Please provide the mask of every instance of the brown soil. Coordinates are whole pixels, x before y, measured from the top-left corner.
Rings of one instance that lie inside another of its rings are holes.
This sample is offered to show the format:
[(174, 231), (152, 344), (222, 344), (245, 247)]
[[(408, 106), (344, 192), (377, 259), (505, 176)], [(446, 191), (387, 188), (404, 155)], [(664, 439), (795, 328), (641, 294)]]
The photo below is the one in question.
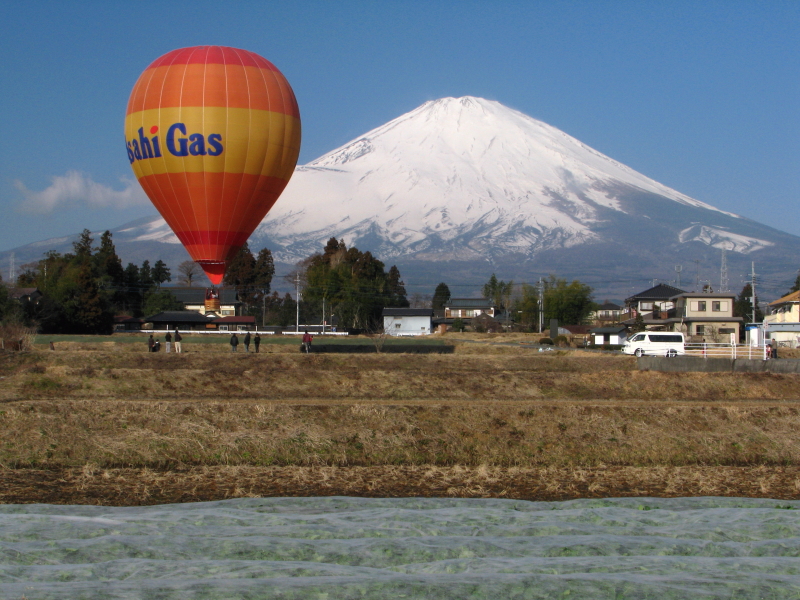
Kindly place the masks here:
[(636, 371), (634, 358), (577, 351), (541, 353), (488, 338), (460, 344), (453, 355), (305, 355), (263, 345), (261, 355), (232, 354), (212, 345), (183, 355), (154, 355), (114, 342), (0, 355), (0, 501), (125, 505), (211, 500), (241, 496), (306, 496), (311, 495), (493, 497), (548, 500), (586, 497), (723, 495), (800, 499), (800, 425), (799, 376), (764, 373), (685, 374)]
[(582, 498), (619, 497), (674, 497), (707, 496), (756, 497), (783, 499), (800, 499), (800, 467), (613, 467), (589, 469), (409, 466), (405, 467), (220, 467), (216, 466), (157, 471), (146, 469), (59, 469), (50, 471), (21, 469), (0, 471), (0, 503), (90, 504), (116, 506), (145, 505), (219, 500), (240, 497), (292, 497), (315, 496), (496, 498), (555, 501)]

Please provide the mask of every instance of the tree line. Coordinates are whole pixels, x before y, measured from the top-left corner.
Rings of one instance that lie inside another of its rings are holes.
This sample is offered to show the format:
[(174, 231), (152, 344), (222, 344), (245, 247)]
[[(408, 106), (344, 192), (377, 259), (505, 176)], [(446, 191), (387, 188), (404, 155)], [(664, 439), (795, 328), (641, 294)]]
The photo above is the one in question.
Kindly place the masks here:
[[(26, 267), (15, 283), (18, 287), (35, 287), (44, 295), (38, 301), (22, 304), (11, 302), (6, 286), (0, 286), (0, 320), (11, 320), (35, 327), (45, 333), (111, 333), (115, 315), (143, 317), (167, 310), (183, 310), (183, 304), (162, 284), (173, 281), (170, 268), (161, 260), (123, 267), (109, 231), (102, 233), (97, 247), (89, 231), (84, 230), (69, 253), (47, 252), (41, 260)], [(298, 288), (299, 298), (271, 291), (275, 268), (271, 251), (265, 247), (254, 254), (246, 243), (228, 265), (223, 285), (235, 289), (244, 313), (255, 316), (260, 325), (290, 326), (294, 324), (299, 314), (301, 323), (337, 322), (339, 328), (372, 331), (382, 329), (382, 308), (411, 306), (397, 265), (388, 268), (368, 251), (364, 252), (332, 237), (321, 251), (298, 263), (295, 270), (284, 277), (286, 283)], [(598, 306), (593, 300), (593, 288), (577, 279), (571, 281), (551, 275), (535, 285), (500, 280), (493, 274), (480, 290), (483, 297), (504, 312), (506, 319), (534, 332), (542, 319), (547, 325), (552, 318), (564, 325), (584, 324)], [(440, 309), (452, 298), (447, 283), (441, 282), (427, 302), (415, 295), (414, 304)], [(748, 323), (752, 320), (752, 292), (748, 283), (735, 300), (734, 313)], [(190, 287), (202, 276), (202, 270), (191, 260), (178, 266), (179, 282)], [(756, 299), (756, 322), (763, 318)], [(799, 275), (790, 292), (800, 289)]]

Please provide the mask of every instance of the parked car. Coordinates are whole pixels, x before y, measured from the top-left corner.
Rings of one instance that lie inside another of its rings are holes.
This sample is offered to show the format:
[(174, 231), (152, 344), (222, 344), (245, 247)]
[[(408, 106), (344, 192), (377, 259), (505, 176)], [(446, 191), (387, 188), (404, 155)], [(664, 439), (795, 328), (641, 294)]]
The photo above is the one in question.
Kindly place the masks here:
[(641, 332), (633, 335), (627, 339), (622, 349), (623, 353), (634, 355), (638, 357), (646, 355), (672, 357), (685, 354), (685, 342), (683, 334), (678, 332)]

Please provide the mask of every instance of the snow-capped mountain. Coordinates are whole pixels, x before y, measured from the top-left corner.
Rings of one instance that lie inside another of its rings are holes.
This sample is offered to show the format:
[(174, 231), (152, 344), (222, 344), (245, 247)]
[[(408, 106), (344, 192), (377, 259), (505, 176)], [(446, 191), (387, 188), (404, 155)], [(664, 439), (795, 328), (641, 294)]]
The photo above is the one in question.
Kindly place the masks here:
[[(794, 271), (798, 265), (791, 264), (800, 249), (800, 239), (686, 196), (639, 173), (598, 152), (556, 128), (495, 102), (473, 97), (434, 100), (297, 169), (282, 196), (251, 237), (251, 248), (270, 247), (277, 261), (292, 263), (320, 250), (331, 235), (373, 253), (389, 264), (400, 264), (406, 279), (440, 279), (444, 260), (452, 277), (479, 281), (484, 272), (526, 281), (550, 272), (591, 280), (612, 274), (617, 278), (674, 276), (673, 265), (701, 260), (707, 264), (709, 280), (719, 264), (719, 249), (728, 250), (731, 270), (768, 255), (772, 272)], [(161, 218), (152, 218), (113, 230), (115, 239), (127, 246), (141, 243), (180, 244)]]

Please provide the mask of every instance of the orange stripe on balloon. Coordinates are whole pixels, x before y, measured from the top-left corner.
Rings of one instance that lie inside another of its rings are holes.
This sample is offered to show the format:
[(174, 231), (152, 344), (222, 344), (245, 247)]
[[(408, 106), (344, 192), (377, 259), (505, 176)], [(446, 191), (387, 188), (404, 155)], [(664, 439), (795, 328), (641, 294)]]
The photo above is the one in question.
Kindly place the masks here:
[[(229, 223), (228, 231), (240, 232), (246, 240), (275, 202), (287, 184), (286, 180), (257, 175), (217, 173), (165, 173), (141, 177), (140, 182), (155, 206), (175, 233), (191, 231), (208, 232), (220, 231), (220, 223)], [(210, 238), (194, 238), (191, 250), (180, 236), (194, 260), (227, 260), (227, 255), (234, 243), (209, 242)], [(253, 210), (254, 204), (259, 210)]]

